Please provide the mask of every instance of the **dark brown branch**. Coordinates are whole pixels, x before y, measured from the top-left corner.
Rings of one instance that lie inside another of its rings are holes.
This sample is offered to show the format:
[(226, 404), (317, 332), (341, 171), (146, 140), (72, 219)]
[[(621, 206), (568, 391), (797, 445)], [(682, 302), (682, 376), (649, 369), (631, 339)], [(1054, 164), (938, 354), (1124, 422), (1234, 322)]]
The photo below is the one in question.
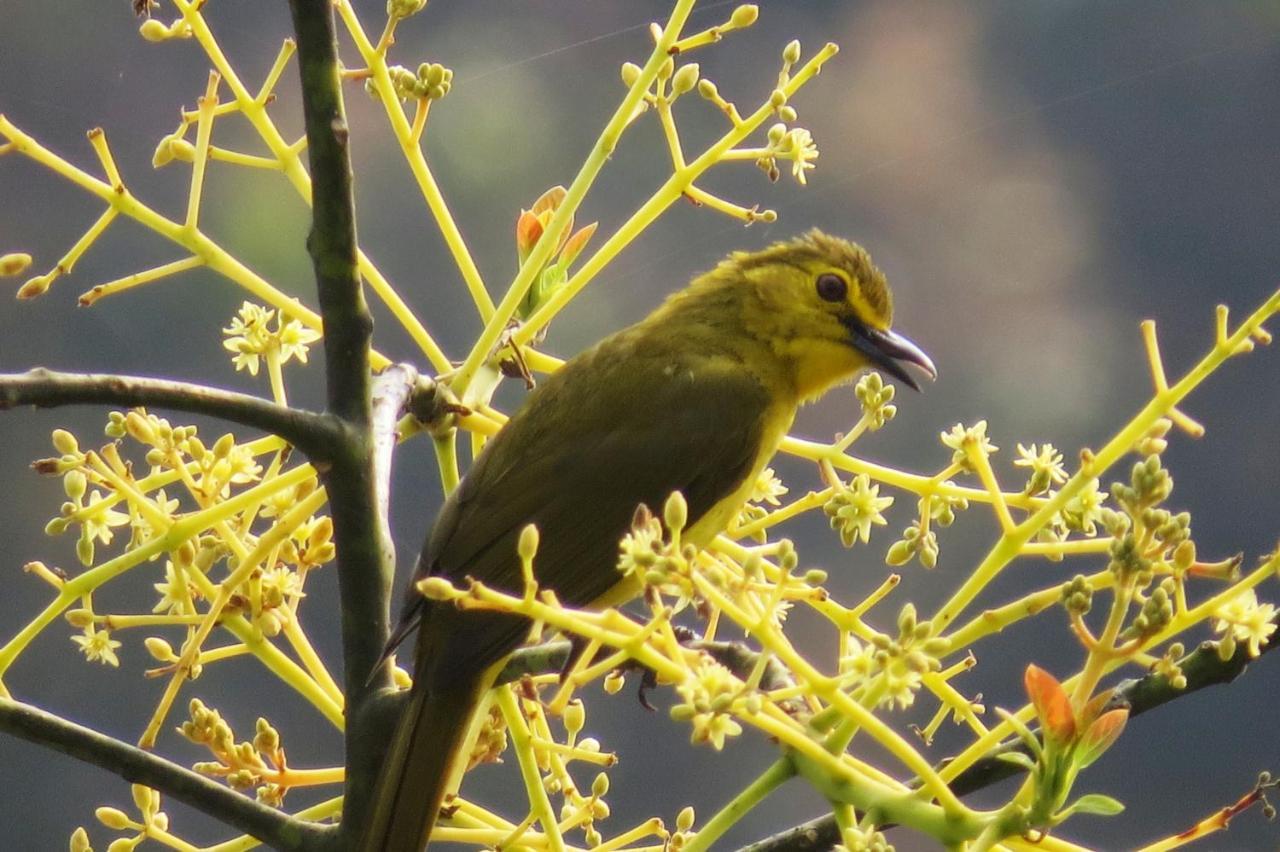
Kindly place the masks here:
[(104, 769), (128, 781), (145, 785), (201, 811), (277, 849), (289, 851), (319, 848), (336, 830), (332, 827), (298, 820), (168, 760), (31, 706), (0, 698), (0, 730)]
[[(1109, 707), (1129, 707), (1130, 720), (1178, 698), (1211, 686), (1232, 682), (1244, 672), (1252, 661), (1243, 642), (1226, 662), (1220, 659), (1215, 644), (1206, 643), (1179, 662), (1187, 682), (1183, 689), (1175, 689), (1164, 675), (1154, 674), (1121, 682), (1114, 691)], [(826, 815), (792, 827), (741, 848), (738, 852), (825, 852), (841, 842), (833, 816)], [(1001, 759), (997, 755), (1013, 752), (1030, 753), (1024, 744), (1018, 742), (1004, 744), (982, 758), (956, 777), (950, 786), (959, 795), (965, 795), (996, 783), (1023, 771), (1016, 766)], [(1263, 654), (1271, 651), (1277, 644), (1273, 642), (1262, 647)], [(1280, 615), (1272, 621), (1280, 626)]]
[(324, 461), (338, 434), (337, 422), (325, 415), (288, 407), (251, 395), (182, 382), (133, 376), (65, 373), (36, 368), (25, 373), (0, 375), (0, 411), (22, 406), (46, 408), (77, 404), (99, 404), (126, 407), (149, 406), (210, 416), (278, 435), (300, 449), (312, 460)]
[(289, 0), (296, 37), (306, 138), (312, 181), (313, 221), (307, 244), (313, 262), (324, 329), (328, 411), (342, 421), (346, 431), (324, 474), (334, 521), (341, 605), (346, 719), (343, 837), (354, 837), (364, 825), (389, 731), (371, 699), (388, 682), (389, 674), (368, 678), (389, 634), (389, 606), (394, 559), (389, 536), (379, 513), (371, 419), (370, 354), (372, 323), (358, 272), (353, 180), (348, 149), (349, 135), (342, 98), (331, 0)]

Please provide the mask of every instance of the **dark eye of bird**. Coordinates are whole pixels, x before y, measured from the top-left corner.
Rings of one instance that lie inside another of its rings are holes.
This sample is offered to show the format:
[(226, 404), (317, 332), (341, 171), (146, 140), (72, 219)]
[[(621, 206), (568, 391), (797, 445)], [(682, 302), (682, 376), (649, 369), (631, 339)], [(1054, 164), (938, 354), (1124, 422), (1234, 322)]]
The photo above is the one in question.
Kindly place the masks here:
[(833, 273), (827, 273), (819, 276), (816, 280), (816, 287), (818, 295), (824, 300), (831, 302), (839, 302), (845, 300), (847, 293), (847, 283), (843, 278)]

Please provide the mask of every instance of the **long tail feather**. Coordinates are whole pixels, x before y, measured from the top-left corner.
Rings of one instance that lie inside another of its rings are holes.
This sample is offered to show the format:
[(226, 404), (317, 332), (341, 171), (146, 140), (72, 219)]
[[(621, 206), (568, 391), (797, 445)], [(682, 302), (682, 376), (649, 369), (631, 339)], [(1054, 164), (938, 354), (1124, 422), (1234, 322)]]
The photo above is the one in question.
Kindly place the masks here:
[(482, 670), (473, 677), (427, 694), (425, 689), (415, 685), (386, 759), (375, 800), (374, 811), (360, 848), (365, 852), (422, 852), (439, 813), (452, 768), (466, 739), (472, 715), (493, 678), (490, 672)]

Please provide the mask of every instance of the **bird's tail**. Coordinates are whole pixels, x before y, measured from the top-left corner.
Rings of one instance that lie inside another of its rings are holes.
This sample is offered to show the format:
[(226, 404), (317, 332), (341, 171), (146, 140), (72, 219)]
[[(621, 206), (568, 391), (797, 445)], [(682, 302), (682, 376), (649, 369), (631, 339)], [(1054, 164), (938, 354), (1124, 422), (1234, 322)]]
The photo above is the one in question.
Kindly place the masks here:
[(373, 811), (360, 848), (364, 852), (422, 852), (438, 815), (454, 766), (467, 739), (472, 715), (494, 678), (490, 671), (480, 670), (474, 676), (427, 694), (425, 688), (415, 687), (410, 694), (409, 705), (402, 716), (380, 778)]

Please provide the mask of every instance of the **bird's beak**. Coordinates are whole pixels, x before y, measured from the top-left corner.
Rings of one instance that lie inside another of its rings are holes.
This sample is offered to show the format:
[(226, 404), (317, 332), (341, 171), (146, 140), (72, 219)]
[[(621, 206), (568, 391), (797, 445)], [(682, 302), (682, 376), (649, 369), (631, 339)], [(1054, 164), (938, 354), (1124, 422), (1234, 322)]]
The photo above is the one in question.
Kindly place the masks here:
[(931, 379), (937, 379), (937, 370), (929, 356), (909, 339), (890, 330), (878, 330), (860, 324), (851, 328), (853, 345), (866, 355), (872, 365), (900, 380), (915, 390), (919, 390), (919, 384), (904, 367), (904, 363), (914, 364)]

